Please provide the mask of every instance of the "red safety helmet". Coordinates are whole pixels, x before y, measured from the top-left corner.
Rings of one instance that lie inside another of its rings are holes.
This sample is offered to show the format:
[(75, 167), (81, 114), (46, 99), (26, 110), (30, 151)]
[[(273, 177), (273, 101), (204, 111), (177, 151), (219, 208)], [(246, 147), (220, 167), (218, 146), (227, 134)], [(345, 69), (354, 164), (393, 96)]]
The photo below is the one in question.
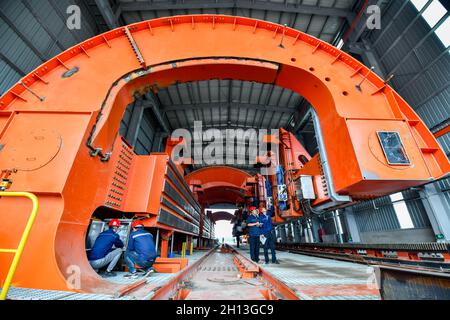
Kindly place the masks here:
[(254, 211), (256, 208), (255, 206), (250, 206), (249, 209), (250, 212)]
[(142, 220), (134, 220), (131, 225), (133, 227), (131, 228), (136, 228), (138, 226), (143, 226), (143, 224)]
[(120, 223), (119, 219), (112, 219), (109, 223), (109, 227), (120, 227), (121, 223)]

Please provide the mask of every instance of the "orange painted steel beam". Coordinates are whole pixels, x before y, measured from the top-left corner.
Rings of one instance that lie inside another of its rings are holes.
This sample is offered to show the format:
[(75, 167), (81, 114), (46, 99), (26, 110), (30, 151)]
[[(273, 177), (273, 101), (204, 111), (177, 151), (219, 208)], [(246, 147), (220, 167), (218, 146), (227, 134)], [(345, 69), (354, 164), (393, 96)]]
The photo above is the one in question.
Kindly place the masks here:
[[(244, 195), (247, 188), (246, 184), (248, 179), (253, 177), (250, 174), (242, 170), (236, 168), (225, 166), (211, 166), (196, 170), (185, 176), (186, 183), (190, 186), (203, 208), (206, 208), (214, 204), (227, 203), (236, 204)], [(219, 212), (214, 212), (210, 219), (213, 223), (223, 217), (225, 217), (223, 213)], [(201, 215), (200, 228), (200, 235), (204, 236), (203, 229), (204, 231), (206, 213)], [(200, 188), (201, 192), (197, 192), (198, 188)]]
[[(145, 225), (172, 229), (157, 220), (160, 208), (160, 192), (165, 184), (168, 155), (137, 156), (117, 133), (126, 106), (134, 100), (134, 94), (157, 90), (178, 82), (215, 79), (232, 79), (269, 83), (293, 90), (307, 99), (314, 107), (319, 117), (336, 192), (359, 197), (390, 193), (440, 177), (450, 171), (450, 164), (435, 138), (408, 104), (378, 76), (349, 55), (322, 41), (298, 31), (272, 23), (248, 18), (214, 15), (193, 15), (157, 19), (115, 29), (87, 40), (54, 57), (23, 78), (0, 98), (0, 170), (11, 170), (12, 191), (28, 191), (37, 194), (41, 204), (41, 213), (36, 222), (15, 277), (16, 285), (24, 287), (110, 293), (118, 287), (100, 278), (88, 264), (84, 245), (85, 237), (92, 213), (99, 207), (108, 206), (120, 216), (123, 211), (148, 215)], [(4, 213), (1, 238), (2, 246), (8, 247), (17, 242), (30, 204), (18, 199), (0, 199), (0, 212)], [(377, 130), (394, 130), (400, 133), (413, 166), (399, 168), (387, 165), (375, 134)], [(0, 279), (4, 278), (7, 262), (3, 256), (0, 260)], [(366, 76), (360, 92), (355, 86)]]
[(236, 168), (225, 166), (210, 166), (192, 172), (185, 176), (185, 180), (188, 185), (200, 185), (202, 189), (202, 193), (199, 197), (199, 200), (202, 204), (207, 206), (219, 203), (230, 203), (235, 204), (239, 198), (243, 197), (246, 187), (247, 179), (252, 177), (250, 174), (242, 170)]
[(450, 124), (447, 125), (443, 128), (435, 132), (434, 133), (435, 138), (438, 138), (443, 136), (449, 133), (450, 133)]

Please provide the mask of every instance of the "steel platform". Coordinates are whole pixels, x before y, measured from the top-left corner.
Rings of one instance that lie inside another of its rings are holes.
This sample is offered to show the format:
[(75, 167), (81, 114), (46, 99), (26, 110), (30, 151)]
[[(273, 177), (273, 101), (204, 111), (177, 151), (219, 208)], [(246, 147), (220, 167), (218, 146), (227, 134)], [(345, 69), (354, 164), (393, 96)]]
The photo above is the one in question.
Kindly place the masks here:
[[(112, 294), (105, 294), (79, 293), (68, 291), (48, 290), (27, 288), (11, 287), (8, 293), (7, 299), (12, 300), (146, 300), (151, 298), (155, 290), (168, 282), (174, 277), (178, 275), (178, 273), (152, 273), (146, 280), (145, 284), (137, 288), (122, 296), (118, 297)], [(142, 280), (142, 276), (136, 279), (130, 279), (123, 277), (127, 272), (116, 272), (116, 276), (112, 277), (106, 277), (105, 279), (118, 285), (118, 288), (133, 284)], [(186, 257), (189, 261), (189, 265), (193, 264), (207, 253), (207, 251), (194, 251), (192, 255), (187, 255)]]
[[(259, 266), (273, 276), (284, 283), (296, 292), (301, 299), (310, 300), (381, 300), (380, 294), (375, 284), (375, 278), (371, 267), (359, 264), (290, 253), (277, 251), (277, 258), (281, 264), (264, 264), (264, 257), (263, 250), (261, 249)], [(246, 257), (250, 259), (249, 249), (248, 245), (241, 245), (239, 249), (235, 246), (232, 246)]]

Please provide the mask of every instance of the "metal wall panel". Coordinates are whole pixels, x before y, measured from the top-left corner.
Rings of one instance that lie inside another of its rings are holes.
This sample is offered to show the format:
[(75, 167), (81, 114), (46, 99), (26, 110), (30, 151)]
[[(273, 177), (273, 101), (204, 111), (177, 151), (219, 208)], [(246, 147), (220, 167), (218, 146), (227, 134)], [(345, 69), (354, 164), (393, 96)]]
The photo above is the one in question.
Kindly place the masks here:
[[(0, 49), (0, 96), (25, 75), (47, 60), (68, 48), (97, 34), (99, 31), (94, 18), (83, 1), (77, 0), (0, 0), (0, 40), (1, 44)], [(67, 9), (69, 5), (78, 5), (81, 11), (81, 28), (77, 30), (69, 30), (66, 25), (68, 16)]]
[(422, 200), (418, 191), (410, 189), (412, 190), (407, 190), (403, 192), (403, 196), (405, 200), (406, 205), (410, 214), (411, 219), (415, 228), (427, 228), (432, 227), (423, 204)]
[(353, 208), (354, 213), (359, 232), (366, 232), (386, 230), (391, 230), (400, 229), (400, 225), (393, 206), (389, 197), (383, 197), (374, 200), (355, 205)]

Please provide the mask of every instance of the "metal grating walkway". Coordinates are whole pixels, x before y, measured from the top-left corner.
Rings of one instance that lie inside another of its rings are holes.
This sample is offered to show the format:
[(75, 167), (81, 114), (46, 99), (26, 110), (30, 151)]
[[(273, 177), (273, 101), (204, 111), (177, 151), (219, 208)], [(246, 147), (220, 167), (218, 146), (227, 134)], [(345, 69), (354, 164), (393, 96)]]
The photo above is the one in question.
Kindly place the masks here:
[[(178, 273), (152, 273), (147, 279), (145, 284), (137, 290), (118, 298), (111, 294), (102, 294), (78, 293), (67, 291), (49, 290), (26, 288), (11, 287), (8, 293), (8, 299), (11, 300), (130, 300), (149, 299), (153, 295), (153, 291), (157, 288), (164, 285), (174, 277), (178, 275)], [(132, 279), (124, 278), (125, 272), (116, 272), (116, 276), (112, 277), (105, 277), (104, 279), (120, 286), (132, 284), (141, 280), (143, 278)], [(192, 255), (188, 255), (185, 257), (189, 259), (189, 265), (191, 265), (206, 254), (208, 251), (194, 251)]]
[(74, 292), (51, 290), (34, 289), (11, 287), (8, 293), (8, 299), (11, 300), (133, 300), (133, 297), (125, 296), (120, 298), (116, 298), (112, 295), (102, 294), (74, 293)]
[[(381, 300), (379, 292), (374, 285), (374, 280), (372, 268), (359, 264), (328, 259), (308, 256), (283, 252), (277, 252), (277, 258), (281, 264), (264, 264), (264, 259), (263, 250), (261, 250), (260, 257), (260, 267), (287, 285), (297, 293), (300, 298), (307, 300)], [(244, 245), (239, 248), (233, 247), (250, 259), (249, 247)]]

